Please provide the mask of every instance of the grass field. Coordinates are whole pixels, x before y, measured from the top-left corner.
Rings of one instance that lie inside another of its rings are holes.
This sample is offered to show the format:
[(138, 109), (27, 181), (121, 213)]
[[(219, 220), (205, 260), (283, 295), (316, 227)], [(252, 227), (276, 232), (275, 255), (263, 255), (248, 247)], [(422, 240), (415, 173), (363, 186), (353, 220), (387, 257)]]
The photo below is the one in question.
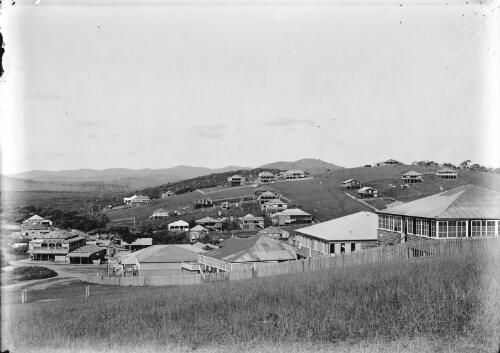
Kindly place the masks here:
[(195, 349), (202, 351), (216, 350), (229, 352), (239, 346), (250, 351), (258, 347), (272, 351), (309, 351), (314, 348), (320, 351), (329, 347), (339, 347), (339, 351), (370, 352), (376, 347), (379, 352), (398, 351), (405, 347), (414, 351), (462, 351), (491, 352), (498, 351), (500, 326), (500, 280), (498, 270), (500, 263), (499, 255), (488, 257), (482, 254), (417, 260), (397, 265), (362, 266), (336, 270), (233, 282), (217, 283), (185, 287), (155, 288), (115, 288), (92, 286), (90, 300), (69, 293), (74, 287), (63, 288), (59, 294), (52, 292), (51, 296), (64, 296), (65, 291), (69, 291), (63, 300), (31, 303), (26, 305), (9, 303), (7, 314), (3, 316), (3, 349), (28, 352), (35, 346), (43, 351), (54, 351), (54, 341), (60, 350), (85, 351), (102, 350), (183, 351)]

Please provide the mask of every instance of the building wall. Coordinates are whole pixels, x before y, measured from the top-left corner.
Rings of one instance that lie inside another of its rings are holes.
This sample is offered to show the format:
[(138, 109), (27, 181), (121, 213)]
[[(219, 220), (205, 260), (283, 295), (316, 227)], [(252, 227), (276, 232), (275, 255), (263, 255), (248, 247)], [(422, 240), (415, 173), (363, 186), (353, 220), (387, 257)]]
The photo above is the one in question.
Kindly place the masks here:
[(181, 274), (182, 272), (181, 265), (180, 261), (175, 263), (140, 263), (139, 274), (141, 276), (157, 276), (166, 275)]

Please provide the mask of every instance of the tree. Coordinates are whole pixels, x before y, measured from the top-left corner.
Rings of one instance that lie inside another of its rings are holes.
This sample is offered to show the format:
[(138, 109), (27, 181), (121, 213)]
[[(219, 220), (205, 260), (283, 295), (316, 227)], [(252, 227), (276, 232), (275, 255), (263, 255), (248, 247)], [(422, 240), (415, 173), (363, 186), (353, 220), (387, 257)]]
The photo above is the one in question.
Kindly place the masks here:
[(471, 164), (471, 160), (466, 160), (462, 162), (459, 165), (460, 169), (469, 169)]

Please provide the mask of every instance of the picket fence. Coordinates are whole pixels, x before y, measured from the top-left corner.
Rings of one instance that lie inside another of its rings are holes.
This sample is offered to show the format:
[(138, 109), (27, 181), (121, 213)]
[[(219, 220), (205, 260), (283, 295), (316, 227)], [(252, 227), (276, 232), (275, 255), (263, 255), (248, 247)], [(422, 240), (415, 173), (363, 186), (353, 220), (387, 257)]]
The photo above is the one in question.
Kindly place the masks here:
[(156, 286), (179, 285), (192, 285), (201, 283), (231, 281), (296, 273), (303, 273), (359, 265), (395, 263), (432, 256), (459, 256), (464, 253), (497, 251), (500, 257), (500, 238), (478, 238), (468, 239), (428, 240), (415, 241), (397, 245), (376, 247), (342, 255), (328, 256), (314, 256), (306, 259), (277, 263), (256, 263), (239, 266), (231, 272), (204, 274), (140, 277), (121, 277), (87, 276), (83, 279), (89, 283), (127, 286)]

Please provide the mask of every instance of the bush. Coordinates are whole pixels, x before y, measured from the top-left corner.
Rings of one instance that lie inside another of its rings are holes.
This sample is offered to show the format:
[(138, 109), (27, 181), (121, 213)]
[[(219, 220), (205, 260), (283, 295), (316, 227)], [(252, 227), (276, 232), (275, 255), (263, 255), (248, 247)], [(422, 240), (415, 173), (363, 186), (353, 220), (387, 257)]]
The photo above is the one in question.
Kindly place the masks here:
[(17, 276), (19, 281), (22, 281), (40, 279), (49, 278), (57, 276), (57, 273), (54, 271), (45, 267), (35, 266), (24, 266), (22, 267), (18, 267), (14, 269), (11, 273), (12, 275)]

